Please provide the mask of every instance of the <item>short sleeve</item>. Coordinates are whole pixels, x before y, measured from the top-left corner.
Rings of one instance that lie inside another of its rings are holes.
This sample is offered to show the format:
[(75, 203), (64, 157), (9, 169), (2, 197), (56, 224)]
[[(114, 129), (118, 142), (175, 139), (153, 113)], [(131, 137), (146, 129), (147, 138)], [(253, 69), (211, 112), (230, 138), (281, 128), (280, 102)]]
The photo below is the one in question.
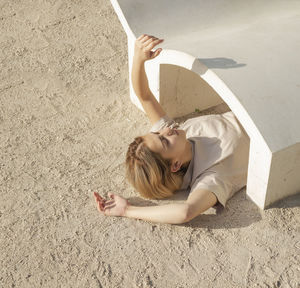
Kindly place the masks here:
[(191, 192), (192, 191), (196, 189), (205, 189), (210, 191), (214, 193), (217, 198), (219, 203), (224, 207), (225, 207), (227, 200), (232, 197), (233, 193), (233, 185), (228, 181), (226, 181), (225, 177), (221, 177), (221, 175), (214, 171), (205, 171), (196, 179), (191, 188)]
[(155, 123), (154, 123), (150, 130), (150, 132), (156, 132), (166, 127), (175, 128), (179, 127), (179, 125), (175, 120), (171, 118), (167, 115), (166, 115), (162, 117)]

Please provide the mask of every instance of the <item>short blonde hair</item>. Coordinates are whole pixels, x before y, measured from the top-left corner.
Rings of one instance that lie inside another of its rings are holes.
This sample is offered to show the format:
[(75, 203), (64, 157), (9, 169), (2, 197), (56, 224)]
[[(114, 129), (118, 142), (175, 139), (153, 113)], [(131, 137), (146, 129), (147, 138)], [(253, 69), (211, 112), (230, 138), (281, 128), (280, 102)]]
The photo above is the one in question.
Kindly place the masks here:
[(185, 171), (182, 169), (176, 172), (171, 172), (171, 160), (162, 159), (161, 155), (152, 151), (147, 147), (143, 137), (140, 136), (135, 138), (133, 142), (129, 145), (126, 157), (126, 177), (129, 182), (144, 198), (151, 199), (160, 199), (170, 197), (181, 187)]

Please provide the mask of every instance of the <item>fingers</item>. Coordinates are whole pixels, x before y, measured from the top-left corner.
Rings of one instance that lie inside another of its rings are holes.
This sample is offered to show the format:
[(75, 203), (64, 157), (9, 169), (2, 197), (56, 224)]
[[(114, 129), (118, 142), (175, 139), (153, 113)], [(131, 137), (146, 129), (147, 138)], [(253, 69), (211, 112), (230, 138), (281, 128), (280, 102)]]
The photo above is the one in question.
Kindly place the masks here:
[(136, 39), (142, 44), (143, 44), (144, 47), (146, 47), (151, 43), (155, 43), (154, 45), (151, 49), (156, 45), (161, 42), (165, 40), (164, 39), (160, 39), (154, 36), (150, 36), (146, 34), (142, 34), (139, 38)]
[(104, 204), (99, 201), (97, 201), (97, 206), (98, 210), (101, 214), (105, 214), (105, 211), (107, 216), (108, 214), (107, 212), (111, 209), (116, 206), (116, 205), (115, 201), (112, 201), (112, 202), (108, 204)]
[(97, 207), (100, 213), (104, 213), (104, 205), (99, 201), (97, 201)]
[(94, 196), (97, 202), (97, 200), (104, 202), (106, 202), (106, 200), (100, 196), (97, 192), (94, 192)]
[(140, 35), (137, 39), (137, 40), (141, 40), (142, 39), (146, 36), (148, 35), (145, 34)]
[(149, 40), (150, 39), (154, 38), (155, 37), (145, 34), (141, 35), (137, 40), (139, 40), (142, 44)]
[(107, 201), (103, 200), (97, 198), (96, 200), (97, 204), (97, 209), (98, 207), (99, 212), (103, 214), (106, 210), (106, 209), (110, 209), (115, 206), (115, 200), (111, 200)]
[(164, 40), (165, 39), (160, 39), (154, 36), (149, 35), (145, 34), (141, 34), (137, 39), (135, 45), (135, 53), (137, 61), (140, 61), (144, 62), (148, 60), (152, 59), (159, 55), (161, 53), (162, 49), (160, 48), (155, 51), (151, 51), (155, 46), (163, 42)]
[(142, 44), (147, 45), (149, 44), (149, 42), (159, 39), (157, 37), (151, 36), (147, 36), (145, 37), (141, 40), (141, 42)]
[(155, 49), (155, 53), (154, 51), (151, 57), (151, 59), (152, 59), (158, 56), (162, 50), (163, 49), (157, 49), (156, 51)]
[(100, 199), (102, 199), (102, 197), (96, 192), (94, 192), (94, 194), (95, 198)]
[(157, 45), (165, 40), (156, 38), (151, 38), (149, 39), (143, 43), (143, 46), (147, 49), (149, 49), (150, 46), (152, 46), (151, 49), (156, 45)]
[(103, 207), (105, 208), (104, 209), (105, 212), (110, 210), (111, 209), (117, 205), (115, 204), (112, 205)]
[(105, 208), (110, 208), (114, 206), (115, 205), (115, 201), (111, 201), (110, 203), (105, 203), (104, 208), (107, 209)]
[(97, 203), (97, 208), (100, 213), (106, 215), (110, 215), (110, 209), (111, 209), (116, 206), (116, 203), (114, 197), (115, 195), (109, 192), (108, 195), (108, 196), (113, 199), (109, 200), (106, 200), (100, 196), (97, 192), (93, 192), (94, 196)]
[(97, 207), (99, 211), (99, 212), (103, 214), (104, 212), (104, 208), (106, 201), (106, 200), (101, 197), (97, 192), (94, 192), (94, 196), (97, 203)]
[(154, 41), (153, 41), (148, 44), (148, 46), (144, 47), (148, 50), (152, 50), (155, 46), (164, 41), (163, 39), (158, 39)]
[(101, 214), (107, 215), (111, 214), (109, 212), (111, 208), (112, 208), (116, 206), (115, 204), (113, 205), (111, 205), (108, 207), (105, 206), (105, 208), (102, 204), (101, 205), (99, 201), (97, 206), (98, 210)]
[(104, 205), (107, 206), (112, 204), (115, 203), (115, 200), (109, 200), (107, 201), (106, 201)]

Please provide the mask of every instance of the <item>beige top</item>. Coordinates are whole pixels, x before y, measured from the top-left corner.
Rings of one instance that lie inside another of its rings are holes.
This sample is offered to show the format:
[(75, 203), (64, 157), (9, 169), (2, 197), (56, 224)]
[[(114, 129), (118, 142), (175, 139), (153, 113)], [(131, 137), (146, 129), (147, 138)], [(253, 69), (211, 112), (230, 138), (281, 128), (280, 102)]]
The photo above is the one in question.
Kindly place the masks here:
[(168, 126), (185, 130), (187, 139), (192, 143), (192, 158), (183, 179), (183, 183), (180, 190), (187, 190), (192, 191), (196, 189), (205, 189), (209, 190), (215, 194), (219, 203), (225, 206), (228, 199), (232, 197), (235, 193), (245, 186), (247, 182), (247, 176), (250, 139), (232, 111), (221, 114), (206, 115), (186, 120), (183, 124), (179, 124), (173, 119), (166, 115), (159, 120), (151, 127), (150, 132), (156, 132), (161, 129)]

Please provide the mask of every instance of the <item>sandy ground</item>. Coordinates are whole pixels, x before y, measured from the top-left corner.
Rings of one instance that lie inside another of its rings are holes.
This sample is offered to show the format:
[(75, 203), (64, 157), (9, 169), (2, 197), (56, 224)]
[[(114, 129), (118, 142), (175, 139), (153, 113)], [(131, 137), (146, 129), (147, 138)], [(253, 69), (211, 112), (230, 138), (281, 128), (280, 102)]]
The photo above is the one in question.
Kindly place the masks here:
[(220, 210), (211, 209), (204, 214), (183, 225), (160, 224), (120, 217), (106, 217), (98, 214), (91, 191), (97, 191), (106, 196), (107, 192), (119, 193), (137, 205), (163, 204), (183, 201), (188, 195), (180, 195), (168, 200), (150, 201), (141, 198), (124, 180), (124, 163), (127, 146), (135, 136), (146, 133), (150, 127), (147, 117), (129, 102), (127, 46), (127, 38), (109, 1), (51, 1), (2, 1), (0, 3), (0, 59), (1, 63), (0, 102), (1, 169), (0, 180), (1, 258), (0, 287), (193, 287), (299, 287), (300, 279), (300, 197), (292, 197), (265, 211), (261, 211), (246, 197), (244, 189), (228, 202), (226, 209)]

